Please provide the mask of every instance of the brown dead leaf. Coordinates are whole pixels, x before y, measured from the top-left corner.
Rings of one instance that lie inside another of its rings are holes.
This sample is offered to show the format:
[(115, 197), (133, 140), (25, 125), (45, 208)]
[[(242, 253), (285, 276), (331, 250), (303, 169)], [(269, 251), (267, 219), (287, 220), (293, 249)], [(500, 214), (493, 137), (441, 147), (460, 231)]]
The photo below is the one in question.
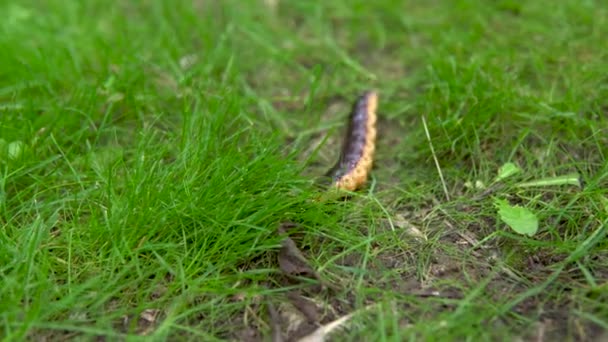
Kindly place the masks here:
[[(288, 231), (296, 227), (295, 223), (285, 222), (278, 227), (278, 233), (283, 236), (280, 249), (277, 256), (280, 269), (283, 275), (292, 280), (302, 277), (317, 280), (319, 284), (305, 290), (286, 292), (287, 300), (280, 303), (277, 310), (269, 303), (268, 308), (272, 333), (272, 341), (295, 341), (312, 333), (317, 329), (323, 318), (321, 310), (311, 297), (304, 296), (302, 291), (308, 296), (326, 289), (336, 290), (336, 287), (325, 283), (320, 276), (310, 265), (306, 258), (293, 239), (288, 235)], [(291, 236), (295, 236), (292, 231)]]
[[(322, 281), (318, 274), (308, 263), (308, 262), (293, 240), (289, 237), (285, 237), (281, 243), (281, 248), (278, 254), (278, 261), (280, 269), (286, 276), (294, 277), (303, 276), (309, 278), (313, 278)], [(279, 234), (286, 235), (286, 228), (294, 227), (292, 223), (282, 223), (278, 230)]]
[(272, 342), (283, 342), (284, 340), (281, 329), (281, 325), (282, 321), (280, 316), (272, 303), (268, 301), (267, 307), (270, 318), (270, 323), (272, 335)]
[(293, 291), (288, 293), (287, 292), (287, 296), (290, 301), (305, 317), (309, 322), (319, 322), (321, 319), (319, 310), (316, 304), (312, 301), (306, 298), (299, 293)]
[(237, 334), (238, 338), (238, 341), (245, 342), (261, 342), (265, 340), (260, 335), (259, 331), (251, 327), (246, 327), (241, 331)]
[(345, 326), (348, 321), (355, 315), (361, 312), (369, 310), (371, 308), (376, 306), (374, 303), (356, 312), (349, 314), (343, 316), (337, 319), (319, 327), (312, 333), (301, 338), (296, 341), (301, 342), (321, 342), (325, 341), (330, 334), (334, 332), (338, 329)]
[(409, 235), (417, 239), (422, 239), (420, 240), (428, 241), (428, 237), (417, 227), (408, 220), (401, 214), (396, 214), (393, 220), (395, 227), (402, 229)]
[(161, 310), (157, 309), (146, 309), (140, 314), (140, 318), (151, 324), (155, 323), (158, 317), (161, 312)]
[[(282, 332), (280, 338), (284, 338), (285, 341), (294, 341), (313, 332), (319, 325), (315, 322), (309, 322), (305, 315), (289, 301), (284, 301), (279, 304), (277, 311), (279, 318), (275, 318), (273, 321), (274, 326), (273, 329), (273, 338), (278, 339), (279, 337), (278, 331)], [(280, 322), (281, 326), (275, 325)]]

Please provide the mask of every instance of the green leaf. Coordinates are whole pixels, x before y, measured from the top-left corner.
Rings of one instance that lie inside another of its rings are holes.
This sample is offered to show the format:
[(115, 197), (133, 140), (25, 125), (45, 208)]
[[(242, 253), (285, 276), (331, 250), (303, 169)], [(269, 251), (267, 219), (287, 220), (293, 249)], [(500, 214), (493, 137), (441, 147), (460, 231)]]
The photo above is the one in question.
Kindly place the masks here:
[(528, 209), (520, 206), (512, 206), (505, 200), (499, 199), (495, 199), (494, 203), (497, 208), (501, 220), (503, 221), (516, 232), (523, 235), (533, 236), (538, 231), (538, 219), (536, 215)]
[(521, 170), (516, 164), (509, 162), (510, 163), (506, 163), (499, 168), (497, 178), (496, 176), (496, 181), (499, 181), (507, 178), (520, 172), (521, 172)]
[(24, 144), (20, 141), (14, 141), (8, 144), (8, 157), (11, 159), (17, 159), (21, 156), (23, 152)]

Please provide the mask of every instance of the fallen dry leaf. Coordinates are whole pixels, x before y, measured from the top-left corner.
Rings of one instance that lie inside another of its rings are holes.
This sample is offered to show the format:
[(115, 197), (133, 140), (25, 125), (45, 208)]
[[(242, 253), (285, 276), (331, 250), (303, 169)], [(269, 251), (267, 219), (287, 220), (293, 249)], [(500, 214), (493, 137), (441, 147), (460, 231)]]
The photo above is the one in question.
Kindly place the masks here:
[(272, 335), (271, 341), (275, 342), (283, 342), (284, 340), (281, 329), (281, 323), (282, 321), (280, 316), (272, 303), (268, 301), (267, 307), (270, 318), (270, 323)]
[(287, 292), (287, 296), (290, 301), (305, 317), (309, 322), (319, 322), (321, 319), (318, 307), (314, 302), (306, 298), (299, 293), (293, 291), (288, 293)]
[[(319, 280), (321, 280), (317, 272), (311, 267), (309, 265), (306, 259), (293, 240), (287, 236), (282, 240), (281, 245), (282, 246), (278, 254), (278, 261), (280, 269), (285, 275), (293, 277), (302, 276)], [(286, 233), (286, 228), (294, 226), (290, 223), (285, 223), (280, 225), (278, 230), (280, 234), (285, 235)]]
[(162, 310), (156, 309), (146, 309), (140, 314), (140, 318), (148, 322), (149, 323), (155, 323), (161, 311)]
[(321, 326), (312, 333), (298, 340), (298, 342), (321, 342), (325, 341), (329, 334), (330, 334), (339, 328), (343, 326), (356, 314), (367, 310), (376, 305), (370, 305), (358, 311), (341, 317), (324, 325)]
[(411, 236), (415, 238), (421, 239), (425, 241), (429, 241), (428, 240), (427, 236), (419, 229), (402, 215), (398, 214), (393, 218), (394, 226), (404, 230)]

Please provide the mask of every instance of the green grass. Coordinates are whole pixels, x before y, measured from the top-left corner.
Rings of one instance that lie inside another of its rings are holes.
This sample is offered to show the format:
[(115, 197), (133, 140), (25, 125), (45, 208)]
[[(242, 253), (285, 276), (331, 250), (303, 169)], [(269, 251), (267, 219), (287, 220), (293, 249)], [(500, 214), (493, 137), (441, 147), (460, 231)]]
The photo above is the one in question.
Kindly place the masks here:
[[(593, 340), (608, 332), (608, 245), (605, 238), (608, 219), (608, 67), (605, 43), (608, 32), (608, 6), (602, 1), (434, 1), (425, 3), (394, 1), (279, 1), (276, 9), (262, 1), (52, 1), (5, 1), (0, 10), (0, 162), (0, 332), (4, 340), (128, 339), (146, 335), (158, 340), (231, 340), (247, 329), (268, 336), (270, 329), (264, 300), (282, 302), (288, 288), (279, 280), (275, 254), (280, 242), (275, 228), (286, 219), (300, 223), (301, 243), (311, 264), (340, 290), (320, 299), (340, 316), (373, 305), (336, 334), (336, 340), (556, 340)], [(335, 163), (350, 102), (368, 87), (380, 91), (378, 156), (369, 186), (347, 201), (316, 202), (319, 190), (313, 181)], [(539, 232), (531, 237), (516, 234), (498, 219), (495, 197), (529, 208), (539, 219)], [(559, 185), (518, 187), (518, 183), (578, 173), (585, 186)], [(510, 161), (523, 171), (492, 186), (499, 168)], [(441, 182), (430, 144), (446, 182)], [(425, 134), (422, 116), (428, 124), (430, 141)], [(486, 189), (464, 186), (482, 182)]]

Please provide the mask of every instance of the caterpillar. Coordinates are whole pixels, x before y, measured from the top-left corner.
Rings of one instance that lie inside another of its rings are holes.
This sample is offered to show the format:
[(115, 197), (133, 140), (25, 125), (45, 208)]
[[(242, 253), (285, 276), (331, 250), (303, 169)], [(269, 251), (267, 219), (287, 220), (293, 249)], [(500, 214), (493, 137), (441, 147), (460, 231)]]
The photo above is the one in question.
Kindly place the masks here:
[(375, 149), (375, 144), (377, 132), (376, 127), (378, 99), (378, 94), (374, 91), (366, 91), (355, 101), (350, 114), (348, 128), (345, 135), (343, 146), (339, 160), (336, 164), (328, 173), (332, 178), (332, 182), (333, 186), (339, 189), (350, 191), (354, 191), (364, 185), (372, 168)]

